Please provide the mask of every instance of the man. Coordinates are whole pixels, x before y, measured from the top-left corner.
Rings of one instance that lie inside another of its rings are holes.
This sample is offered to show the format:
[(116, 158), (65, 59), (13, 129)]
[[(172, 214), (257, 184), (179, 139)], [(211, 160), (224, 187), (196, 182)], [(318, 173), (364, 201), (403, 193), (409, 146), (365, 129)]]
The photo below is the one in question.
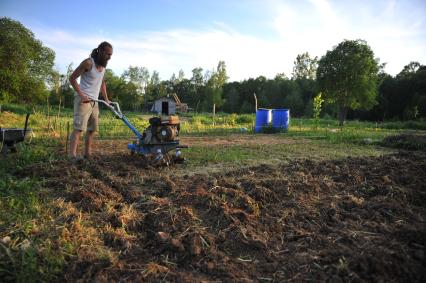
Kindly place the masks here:
[[(106, 85), (103, 78), (107, 64), (112, 55), (113, 49), (111, 44), (107, 42), (102, 42), (98, 47), (93, 50), (89, 58), (84, 60), (70, 76), (70, 82), (75, 91), (74, 104), (74, 129), (71, 135), (70, 144), (70, 157), (73, 161), (77, 159), (77, 149), (82, 131), (87, 131), (85, 141), (85, 152), (84, 157), (88, 159), (91, 155), (92, 144), (94, 134), (98, 129), (98, 124), (99, 108), (98, 103), (92, 100), (99, 98), (99, 92), (101, 91), (104, 101), (110, 103), (107, 94)], [(80, 85), (76, 80), (80, 76)]]

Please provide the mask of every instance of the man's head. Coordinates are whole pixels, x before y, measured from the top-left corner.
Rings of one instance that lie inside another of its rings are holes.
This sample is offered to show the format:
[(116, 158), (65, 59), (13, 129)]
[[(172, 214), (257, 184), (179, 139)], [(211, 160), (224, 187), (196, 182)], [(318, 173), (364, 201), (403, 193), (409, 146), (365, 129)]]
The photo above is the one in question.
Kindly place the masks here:
[(111, 58), (113, 51), (112, 45), (108, 42), (104, 41), (96, 48), (92, 50), (91, 56), (94, 60), (97, 65), (100, 65), (106, 68), (108, 60)]

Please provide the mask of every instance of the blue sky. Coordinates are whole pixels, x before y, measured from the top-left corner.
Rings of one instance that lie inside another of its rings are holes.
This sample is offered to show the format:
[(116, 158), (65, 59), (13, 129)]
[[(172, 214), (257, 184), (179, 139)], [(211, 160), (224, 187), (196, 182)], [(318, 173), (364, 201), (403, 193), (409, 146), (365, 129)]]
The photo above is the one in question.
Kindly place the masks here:
[(56, 68), (63, 73), (71, 62), (75, 68), (101, 41), (108, 40), (114, 47), (114, 54), (108, 66), (118, 75), (130, 66), (145, 66), (151, 73), (154, 69), (159, 72), (161, 79), (169, 79), (174, 72), (176, 76), (181, 68), (189, 79), (195, 66), (212, 71), (220, 60), (225, 61), (230, 81), (254, 78), (261, 75), (271, 78), (283, 72), (290, 77), (296, 55), (307, 51), (312, 56), (321, 57), (344, 39), (365, 39), (380, 60), (387, 63), (385, 71), (394, 76), (411, 60), (426, 64), (426, 0), (408, 0), (404, 1), (388, 0), (300, 0), (296, 1), (276, 0), (225, 0), (205, 1), (201, 0), (113, 1), (93, 1), (0, 0), (0, 17), (6, 16), (18, 21), (34, 32), (34, 36), (56, 52)]

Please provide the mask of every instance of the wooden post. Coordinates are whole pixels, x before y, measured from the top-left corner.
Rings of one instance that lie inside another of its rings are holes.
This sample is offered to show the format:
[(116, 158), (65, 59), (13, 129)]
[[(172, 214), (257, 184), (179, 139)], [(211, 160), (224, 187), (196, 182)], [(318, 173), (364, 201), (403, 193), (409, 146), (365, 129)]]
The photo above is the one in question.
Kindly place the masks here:
[(257, 104), (257, 100), (256, 93), (253, 93), (255, 101), (255, 114), (257, 112), (257, 108), (258, 108)]
[(215, 126), (215, 104), (213, 104), (213, 126)]
[(47, 108), (48, 124), (48, 132), (51, 128), (51, 124), (50, 113), (50, 108), (49, 97), (47, 97)]
[(68, 120), (67, 125), (67, 130), (66, 139), (66, 143), (65, 147), (66, 145), (66, 150), (65, 154), (67, 155), (68, 154), (68, 150), (69, 136), (70, 124)]

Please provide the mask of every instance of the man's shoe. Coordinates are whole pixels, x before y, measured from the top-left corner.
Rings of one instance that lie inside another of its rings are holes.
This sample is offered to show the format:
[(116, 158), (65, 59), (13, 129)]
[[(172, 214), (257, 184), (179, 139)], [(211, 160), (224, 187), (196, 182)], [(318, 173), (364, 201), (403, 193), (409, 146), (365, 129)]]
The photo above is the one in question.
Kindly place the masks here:
[(69, 159), (71, 163), (76, 164), (81, 164), (83, 162), (83, 158), (79, 156), (73, 157), (75, 156), (71, 156)]
[(86, 161), (90, 162), (94, 160), (93, 156), (91, 155), (84, 155), (83, 157), (85, 161)]

